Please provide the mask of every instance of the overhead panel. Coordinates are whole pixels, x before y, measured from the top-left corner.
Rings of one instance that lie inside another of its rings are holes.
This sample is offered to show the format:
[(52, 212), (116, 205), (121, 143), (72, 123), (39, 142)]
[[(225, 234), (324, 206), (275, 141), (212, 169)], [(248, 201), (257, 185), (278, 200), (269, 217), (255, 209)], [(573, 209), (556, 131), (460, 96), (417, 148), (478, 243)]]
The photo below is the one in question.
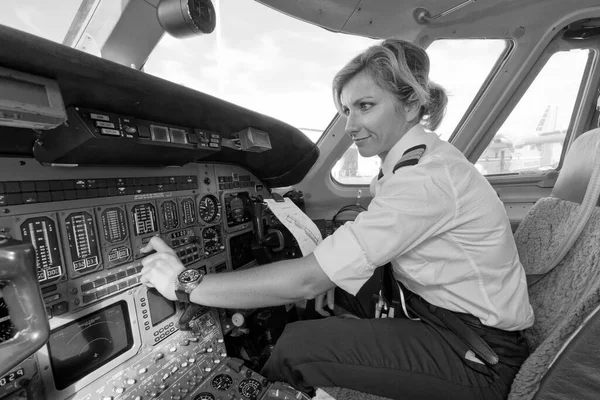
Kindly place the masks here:
[(303, 20), (336, 32), (342, 31), (346, 22), (361, 2), (360, 0), (333, 0), (329, 1), (317, 0), (295, 1), (265, 0), (255, 0), (261, 3), (290, 16)]

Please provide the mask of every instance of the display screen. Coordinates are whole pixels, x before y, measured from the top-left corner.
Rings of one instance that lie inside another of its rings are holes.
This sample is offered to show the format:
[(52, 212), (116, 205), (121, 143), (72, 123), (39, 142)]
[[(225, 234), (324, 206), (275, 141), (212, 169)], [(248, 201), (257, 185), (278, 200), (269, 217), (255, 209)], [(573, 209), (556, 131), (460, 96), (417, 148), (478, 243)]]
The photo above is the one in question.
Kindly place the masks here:
[(151, 322), (153, 327), (159, 324), (176, 313), (175, 301), (173, 302), (160, 295), (156, 289), (153, 288), (148, 290), (147, 294), (150, 313)]
[(115, 304), (90, 314), (52, 331), (48, 344), (49, 354), (56, 390), (62, 390), (129, 350), (133, 345), (133, 339), (127, 306), (125, 301), (121, 301)]
[(30, 105), (49, 107), (50, 104), (45, 86), (38, 84), (8, 77), (0, 76), (0, 93), (2, 93), (0, 100), (7, 100)]
[(224, 200), (226, 210), (227, 224), (229, 228), (250, 221), (252, 213), (252, 204), (248, 192), (242, 192), (238, 193), (234, 193), (225, 195)]

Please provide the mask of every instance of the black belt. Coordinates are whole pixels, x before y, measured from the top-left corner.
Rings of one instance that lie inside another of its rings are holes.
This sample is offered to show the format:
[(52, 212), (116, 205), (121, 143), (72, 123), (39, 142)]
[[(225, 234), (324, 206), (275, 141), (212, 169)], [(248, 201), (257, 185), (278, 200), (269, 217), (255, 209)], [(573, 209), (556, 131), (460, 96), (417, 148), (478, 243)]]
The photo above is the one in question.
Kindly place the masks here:
[[(484, 327), (477, 318), (468, 314), (457, 314), (449, 310), (435, 306), (429, 303), (420, 296), (412, 292), (405, 288), (402, 293), (406, 293), (405, 302), (409, 309), (424, 322), (430, 324), (444, 327), (451, 331), (459, 341), (451, 340), (452, 344), (463, 357), (469, 348), (473, 352), (484, 361), (490, 365), (494, 365), (498, 363), (499, 359), (498, 355), (490, 347), (468, 324), (472, 324), (476, 325), (478, 321), (480, 327)], [(394, 316), (399, 317), (402, 313), (399, 307), (401, 304), (400, 289), (393, 275), (391, 264), (387, 263), (384, 267), (381, 295), (387, 308), (391, 308)], [(494, 330), (497, 328), (485, 327), (487, 329)]]

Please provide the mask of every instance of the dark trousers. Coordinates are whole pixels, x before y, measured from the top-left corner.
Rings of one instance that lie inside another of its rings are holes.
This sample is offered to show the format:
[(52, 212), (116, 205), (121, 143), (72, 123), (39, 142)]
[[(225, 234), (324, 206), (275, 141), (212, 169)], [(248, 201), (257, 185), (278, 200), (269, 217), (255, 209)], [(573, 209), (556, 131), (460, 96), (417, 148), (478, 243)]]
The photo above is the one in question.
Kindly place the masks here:
[(510, 391), (510, 385), (521, 364), (528, 355), (526, 342), (518, 332), (506, 332), (491, 328), (472, 326), (473, 330), (481, 336), (500, 357), (500, 362), (493, 366), (484, 365), (465, 359), (464, 354), (458, 354), (448, 343), (446, 336), (454, 333), (419, 321), (413, 321), (402, 317), (391, 319), (374, 319), (373, 293), (378, 292), (380, 285), (380, 275), (376, 274), (361, 290), (356, 298), (340, 289), (336, 289), (336, 304), (364, 319), (351, 319), (336, 317), (296, 322), (288, 325), (276, 345), (272, 355), (265, 365), (261, 373), (270, 380), (287, 382), (299, 389), (309, 392), (316, 387), (343, 387), (394, 399), (478, 399), (505, 399)]

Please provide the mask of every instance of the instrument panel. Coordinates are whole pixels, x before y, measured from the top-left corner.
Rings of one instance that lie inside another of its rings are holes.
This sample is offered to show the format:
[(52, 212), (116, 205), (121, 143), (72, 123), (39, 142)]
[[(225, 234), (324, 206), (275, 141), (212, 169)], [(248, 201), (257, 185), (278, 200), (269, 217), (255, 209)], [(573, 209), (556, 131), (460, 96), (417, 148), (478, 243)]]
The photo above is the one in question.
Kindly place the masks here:
[[(218, 311), (205, 309), (194, 318), (195, 322), (210, 320), (210, 336), (192, 335), (179, 329), (177, 322), (183, 311), (181, 304), (168, 301), (157, 293), (140, 285), (141, 260), (146, 254), (140, 250), (155, 236), (159, 236), (174, 249), (184, 265), (208, 273), (218, 273), (256, 265), (250, 244), (253, 232), (249, 214), (251, 198), (269, 198), (269, 192), (251, 173), (232, 165), (197, 164), (172, 170), (120, 169), (118, 177), (112, 177), (102, 168), (52, 169), (33, 162), (14, 159), (0, 159), (0, 233), (31, 243), (35, 251), (37, 274), (51, 328), (51, 339), (43, 348), (0, 381), (0, 400), (19, 391), (21, 381), (36, 382), (30, 393), (39, 392), (39, 399), (91, 398), (134, 399), (133, 393), (145, 398), (216, 398), (230, 392), (247, 399), (256, 399), (264, 394), (269, 383), (249, 369), (243, 376), (218, 363), (227, 361), (220, 324), (224, 317)], [(0, 292), (0, 342), (10, 340), (16, 332)], [(151, 386), (139, 372), (177, 355), (180, 347), (186, 354), (153, 372)], [(179, 384), (165, 384), (167, 374), (177, 376), (176, 369), (190, 371)], [(114, 386), (100, 385), (107, 378)]]

